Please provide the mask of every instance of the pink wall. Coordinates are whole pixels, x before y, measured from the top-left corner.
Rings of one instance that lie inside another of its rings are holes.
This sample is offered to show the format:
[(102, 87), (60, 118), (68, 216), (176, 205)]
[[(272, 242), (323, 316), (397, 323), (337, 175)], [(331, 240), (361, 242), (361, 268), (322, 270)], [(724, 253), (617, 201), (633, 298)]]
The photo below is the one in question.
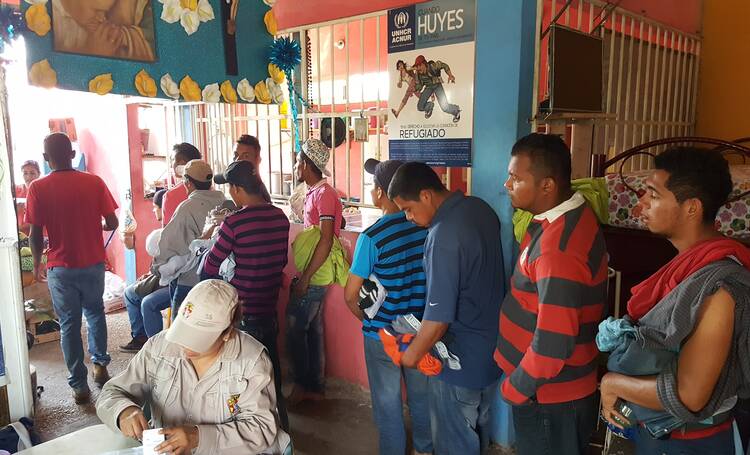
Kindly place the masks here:
[[(361, 329), (361, 324), (349, 311), (344, 301), (343, 288), (337, 285), (332, 285), (329, 289), (325, 299), (324, 308), (325, 339), (326, 351), (326, 376), (339, 378), (368, 388), (367, 374), (364, 357), (363, 337)], [(284, 317), (289, 298), (289, 283), (297, 273), (290, 250), (289, 263), (284, 272), (285, 274), (284, 285), (279, 298), (278, 310), (280, 327), (279, 344), (282, 353), (286, 352), (285, 345), (286, 322)], [(350, 258), (359, 234), (342, 230), (341, 241)], [(299, 224), (291, 224), (290, 239), (294, 239), (304, 228)]]
[(280, 30), (310, 24), (323, 22), (370, 13), (422, 2), (426, 0), (302, 0), (277, 0), (273, 9)]
[[(118, 215), (122, 213), (123, 209), (121, 202), (124, 198), (124, 191), (115, 172), (117, 165), (112, 158), (112, 150), (108, 145), (110, 138), (109, 131), (112, 126), (91, 122), (92, 118), (86, 118), (76, 117), (76, 125), (81, 150), (86, 157), (88, 172), (100, 176), (104, 181), (120, 207)], [(125, 248), (118, 233), (116, 231), (106, 251), (107, 259), (112, 268), (112, 272), (125, 279), (125, 257), (124, 252)], [(105, 242), (111, 233), (106, 232), (103, 237)]]
[(659, 22), (689, 33), (699, 33), (702, 27), (702, 16), (703, 0), (622, 0), (620, 7), (644, 16)]

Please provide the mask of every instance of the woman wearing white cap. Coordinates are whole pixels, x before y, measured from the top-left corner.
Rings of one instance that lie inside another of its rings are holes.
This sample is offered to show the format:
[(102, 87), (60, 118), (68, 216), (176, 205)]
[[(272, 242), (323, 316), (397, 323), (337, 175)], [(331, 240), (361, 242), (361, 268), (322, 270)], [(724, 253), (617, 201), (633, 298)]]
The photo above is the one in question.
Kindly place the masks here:
[[(187, 296), (171, 328), (149, 340), (124, 371), (105, 384), (97, 404), (97, 414), (106, 425), (126, 436), (141, 439), (143, 431), (150, 428), (161, 428), (167, 440), (156, 448), (158, 453), (183, 454), (279, 454), (290, 444), (290, 437), (279, 428), (272, 365), (261, 343), (234, 328), (238, 305), (237, 291), (230, 285), (220, 280), (206, 280), (194, 287)], [(151, 426), (146, 420), (142, 407), (147, 404), (151, 409)]]

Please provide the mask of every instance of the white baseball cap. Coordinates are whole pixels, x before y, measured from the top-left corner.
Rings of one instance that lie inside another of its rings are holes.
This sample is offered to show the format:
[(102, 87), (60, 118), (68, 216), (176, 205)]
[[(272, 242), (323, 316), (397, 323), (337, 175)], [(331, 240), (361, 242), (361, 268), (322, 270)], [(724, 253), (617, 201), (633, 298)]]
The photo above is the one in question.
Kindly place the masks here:
[(212, 279), (201, 282), (191, 289), (183, 302), (175, 319), (166, 334), (167, 341), (177, 344), (194, 352), (201, 353), (207, 352), (225, 330), (232, 325), (234, 313), (238, 303), (238, 294), (233, 286), (221, 280)]

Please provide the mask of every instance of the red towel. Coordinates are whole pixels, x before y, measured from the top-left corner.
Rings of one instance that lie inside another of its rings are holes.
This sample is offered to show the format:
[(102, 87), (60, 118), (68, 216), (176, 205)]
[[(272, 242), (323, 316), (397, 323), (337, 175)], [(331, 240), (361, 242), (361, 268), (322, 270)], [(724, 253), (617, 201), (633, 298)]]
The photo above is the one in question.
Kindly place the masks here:
[(660, 269), (653, 275), (631, 289), (631, 297), (627, 305), (628, 313), (636, 322), (647, 313), (673, 289), (684, 280), (694, 273), (710, 263), (732, 256), (742, 263), (746, 267), (750, 267), (750, 250), (741, 243), (731, 239), (723, 237), (702, 242), (681, 253)]

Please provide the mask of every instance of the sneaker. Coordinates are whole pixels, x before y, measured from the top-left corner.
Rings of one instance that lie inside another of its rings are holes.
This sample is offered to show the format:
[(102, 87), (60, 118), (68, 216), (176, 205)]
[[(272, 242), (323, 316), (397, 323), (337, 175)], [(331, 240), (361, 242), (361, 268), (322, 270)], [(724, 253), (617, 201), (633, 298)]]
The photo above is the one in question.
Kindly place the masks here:
[(109, 374), (107, 370), (106, 366), (97, 364), (95, 363), (93, 366), (92, 377), (93, 375), (94, 382), (100, 386), (103, 386), (110, 378)]
[(121, 345), (119, 348), (121, 352), (132, 353), (138, 353), (145, 344), (148, 339), (147, 337), (133, 337), (130, 342), (125, 345)]
[(91, 392), (89, 388), (85, 387), (86, 388), (74, 389), (72, 394), (76, 404), (80, 405), (85, 404), (89, 402), (91, 397)]
[(434, 106), (434, 104), (430, 103), (425, 113), (425, 118), (428, 119), (430, 118), (433, 112)]
[(460, 121), (461, 116), (460, 115), (461, 111), (459, 110), (453, 117), (452, 121), (455, 123), (458, 123), (456, 122)]

